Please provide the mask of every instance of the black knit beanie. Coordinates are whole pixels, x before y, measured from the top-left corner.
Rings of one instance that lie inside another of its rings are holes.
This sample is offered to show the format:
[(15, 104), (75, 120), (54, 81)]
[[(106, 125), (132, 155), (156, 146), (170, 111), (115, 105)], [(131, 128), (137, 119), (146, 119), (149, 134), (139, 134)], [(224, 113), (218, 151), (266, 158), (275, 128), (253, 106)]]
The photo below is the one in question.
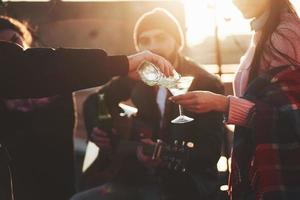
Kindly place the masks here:
[(134, 30), (134, 34), (133, 36), (136, 47), (138, 46), (138, 42), (139, 36), (142, 32), (154, 29), (160, 29), (165, 31), (171, 35), (173, 36), (177, 43), (180, 50), (184, 45), (184, 38), (182, 30), (177, 20), (171, 13), (164, 9), (160, 8), (156, 8), (151, 11), (144, 14), (139, 18), (135, 26)]

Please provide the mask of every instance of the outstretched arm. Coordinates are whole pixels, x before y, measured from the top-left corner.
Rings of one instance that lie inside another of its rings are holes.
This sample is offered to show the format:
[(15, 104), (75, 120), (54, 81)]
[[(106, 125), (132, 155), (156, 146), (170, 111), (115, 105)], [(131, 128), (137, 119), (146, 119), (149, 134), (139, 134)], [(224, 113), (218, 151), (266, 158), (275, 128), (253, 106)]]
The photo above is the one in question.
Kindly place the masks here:
[(173, 68), (166, 60), (159, 56), (147, 51), (129, 56), (108, 56), (105, 51), (98, 49), (68, 49), (34, 48), (23, 50), (20, 46), (6, 42), (0, 42), (0, 93), (2, 98), (28, 98), (50, 96), (74, 91), (87, 88), (101, 85), (108, 81), (113, 76), (125, 75), (129, 74), (130, 77), (136, 77), (136, 71), (139, 65), (146, 60), (155, 63), (166, 75), (170, 75)]

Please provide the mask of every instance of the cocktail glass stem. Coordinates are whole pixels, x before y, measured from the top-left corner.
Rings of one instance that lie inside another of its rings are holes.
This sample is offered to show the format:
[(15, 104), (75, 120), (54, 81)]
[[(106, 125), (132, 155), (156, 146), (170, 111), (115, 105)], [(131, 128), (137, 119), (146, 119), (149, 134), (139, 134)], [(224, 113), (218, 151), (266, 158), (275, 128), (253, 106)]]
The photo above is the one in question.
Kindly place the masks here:
[(183, 110), (181, 105), (177, 106), (179, 107), (179, 115), (182, 116), (183, 116)]

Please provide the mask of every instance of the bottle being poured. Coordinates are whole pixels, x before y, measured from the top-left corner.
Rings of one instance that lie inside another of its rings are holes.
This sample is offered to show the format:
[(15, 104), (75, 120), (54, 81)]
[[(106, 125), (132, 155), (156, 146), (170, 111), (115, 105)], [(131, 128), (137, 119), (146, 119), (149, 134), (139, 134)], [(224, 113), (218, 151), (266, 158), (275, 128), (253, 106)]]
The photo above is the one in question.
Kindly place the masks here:
[(141, 78), (143, 82), (150, 86), (154, 86), (155, 85), (167, 87), (167, 88), (172, 87), (175, 85), (180, 78), (181, 77), (174, 69), (173, 74), (173, 76), (167, 77), (152, 63), (147, 61), (146, 61), (139, 67), (138, 71)]
[[(146, 84), (150, 86), (162, 86), (168, 88), (169, 90), (174, 96), (179, 95), (185, 94), (187, 92), (193, 81), (194, 77), (190, 76), (182, 76), (174, 70), (173, 72), (173, 76), (167, 77), (152, 63), (146, 61), (139, 67), (138, 71), (142, 81)], [(170, 122), (177, 124), (190, 122), (194, 120), (195, 119), (183, 115), (182, 108), (179, 104), (179, 111), (180, 115)]]

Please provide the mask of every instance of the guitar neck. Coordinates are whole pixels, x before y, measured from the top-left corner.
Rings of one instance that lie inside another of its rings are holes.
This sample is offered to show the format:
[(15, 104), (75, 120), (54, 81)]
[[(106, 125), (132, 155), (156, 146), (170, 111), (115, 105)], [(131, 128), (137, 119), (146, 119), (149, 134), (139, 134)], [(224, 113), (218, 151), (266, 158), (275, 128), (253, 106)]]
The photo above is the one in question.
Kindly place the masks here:
[[(118, 149), (118, 153), (129, 155), (134, 154), (136, 153), (138, 146), (142, 146), (143, 147), (143, 151), (145, 155), (150, 156), (152, 157), (158, 149), (158, 145), (153, 144), (153, 145), (135, 141), (120, 141)], [(163, 146), (161, 144), (160, 146), (160, 152), (161, 154), (164, 150)]]
[[(138, 147), (141, 146), (143, 147), (143, 151), (145, 155), (150, 156), (153, 160), (157, 159), (161, 159), (167, 166), (170, 169), (178, 170), (184, 172), (186, 171), (186, 164), (189, 159), (190, 152), (193, 148), (193, 143), (189, 142), (189, 143), (182, 142), (180, 145), (176, 140), (173, 145), (168, 145), (159, 140), (154, 144), (146, 144), (141, 142), (133, 141), (129, 141), (121, 140), (117, 149), (115, 153), (116, 153), (115, 157), (119, 160), (121, 160), (130, 155), (135, 155)], [(118, 161), (117, 164), (121, 164)]]

